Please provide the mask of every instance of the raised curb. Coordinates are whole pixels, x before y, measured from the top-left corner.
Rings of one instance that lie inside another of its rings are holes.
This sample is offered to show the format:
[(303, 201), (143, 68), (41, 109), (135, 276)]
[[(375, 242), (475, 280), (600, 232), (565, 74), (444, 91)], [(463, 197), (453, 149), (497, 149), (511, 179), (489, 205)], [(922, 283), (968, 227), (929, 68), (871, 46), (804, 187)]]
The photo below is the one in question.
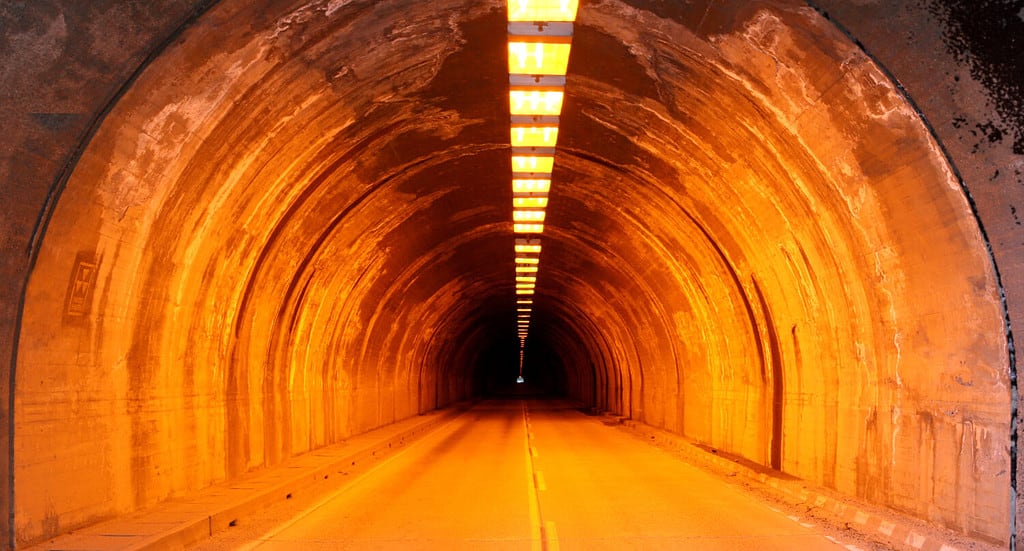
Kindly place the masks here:
[(821, 518), (839, 522), (866, 539), (897, 549), (912, 551), (979, 551), (1001, 549), (994, 544), (975, 540), (935, 526), (922, 526), (925, 522), (915, 520), (893, 521), (901, 516), (896, 511), (876, 511), (877, 506), (850, 503), (856, 499), (844, 495), (842, 502), (825, 489), (812, 487), (799, 478), (786, 479), (742, 464), (740, 459), (707, 451), (689, 439), (621, 416), (604, 414), (605, 424), (619, 425), (650, 443), (665, 446), (679, 453), (697, 466), (703, 466), (726, 476), (738, 476), (760, 487), (786, 503), (806, 507), (808, 511), (817, 510)]
[[(370, 461), (378, 461), (433, 429), (465, 412), (472, 404), (464, 403), (453, 407), (394, 423), (351, 438), (346, 442), (311, 451), (291, 459), (282, 464), (255, 472), (250, 476), (202, 490), (191, 496), (162, 503), (146, 510), (92, 525), (23, 549), (31, 551), (81, 551), (98, 549), (131, 551), (183, 549), (231, 526), (240, 518), (289, 499), (300, 492), (318, 494), (333, 490), (336, 486), (329, 483), (331, 475)], [(147, 532), (145, 526), (158, 527)], [(176, 517), (175, 521), (167, 521), (166, 517)]]

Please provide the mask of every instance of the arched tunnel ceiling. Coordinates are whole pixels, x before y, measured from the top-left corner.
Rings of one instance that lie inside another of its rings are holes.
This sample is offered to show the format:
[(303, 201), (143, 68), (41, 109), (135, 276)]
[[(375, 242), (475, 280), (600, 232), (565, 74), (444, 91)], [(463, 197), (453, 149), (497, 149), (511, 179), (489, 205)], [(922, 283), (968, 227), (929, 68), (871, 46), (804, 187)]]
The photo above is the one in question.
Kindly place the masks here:
[[(59, 502), (62, 528), (145, 506), (404, 417), (476, 395), (487, 363), (515, 350), (504, 11), (502, 2), (221, 2), (186, 27), (124, 90), (84, 149), (52, 214), (25, 296), (15, 382), (15, 532), (28, 541), (53, 534), (47, 510)], [(607, 0), (586, 3), (577, 20), (528, 359), (533, 350), (550, 352), (571, 398), (706, 442), (801, 478), (999, 542), (1008, 531), (1010, 380), (1000, 292), (984, 240), (954, 171), (918, 114), (877, 65), (819, 13), (798, 2), (749, 2), (703, 9), (664, 8), (662, 3)], [(93, 492), (66, 493), (66, 480), (102, 463)], [(80, 451), (76, 460), (40, 454), (55, 442)], [(946, 475), (949, 457), (960, 457), (956, 475)], [(975, 442), (968, 457), (959, 452), (964, 440)]]

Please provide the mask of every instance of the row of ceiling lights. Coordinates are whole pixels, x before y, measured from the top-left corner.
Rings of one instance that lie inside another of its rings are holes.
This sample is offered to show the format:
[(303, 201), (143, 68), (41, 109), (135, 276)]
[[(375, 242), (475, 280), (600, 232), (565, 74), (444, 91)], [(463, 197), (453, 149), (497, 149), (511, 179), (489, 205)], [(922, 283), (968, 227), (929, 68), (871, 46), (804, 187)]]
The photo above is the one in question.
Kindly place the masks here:
[(518, 237), (515, 241), (515, 267), (518, 335), (520, 342), (520, 383), (522, 379), (523, 350), (528, 336), (541, 249), (540, 236), (543, 232), (558, 134), (574, 22), (578, 7), (578, 0), (508, 0), (508, 48), (510, 127), (510, 139), (512, 156), (513, 230)]

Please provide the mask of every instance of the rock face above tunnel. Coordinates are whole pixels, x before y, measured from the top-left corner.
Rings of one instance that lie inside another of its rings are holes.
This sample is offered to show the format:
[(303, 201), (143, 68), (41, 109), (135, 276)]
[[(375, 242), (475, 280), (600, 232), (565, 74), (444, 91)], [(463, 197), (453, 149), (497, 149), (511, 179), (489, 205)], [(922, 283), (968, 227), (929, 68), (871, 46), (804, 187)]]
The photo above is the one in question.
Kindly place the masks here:
[[(113, 102), (76, 161), (40, 243), (20, 320), (14, 399), (14, 537), (24, 543), (163, 500), (473, 394), (492, 361), (515, 354), (510, 249), (504, 14), (501, 2), (249, 2), (222, 0), (158, 52)], [(749, 2), (740, 7), (605, 1), (581, 9), (570, 70), (530, 355), (545, 352), (571, 398), (694, 438), (796, 476), (989, 540), (1006, 542), (1010, 523), (1010, 370), (996, 273), (956, 174), (916, 112), (877, 65), (817, 11), (790, 2)], [(81, 32), (74, 19), (100, 16), (68, 8), (60, 21), (25, 31), (40, 40)], [(76, 119), (51, 114), (35, 117), (45, 132), (81, 128)]]

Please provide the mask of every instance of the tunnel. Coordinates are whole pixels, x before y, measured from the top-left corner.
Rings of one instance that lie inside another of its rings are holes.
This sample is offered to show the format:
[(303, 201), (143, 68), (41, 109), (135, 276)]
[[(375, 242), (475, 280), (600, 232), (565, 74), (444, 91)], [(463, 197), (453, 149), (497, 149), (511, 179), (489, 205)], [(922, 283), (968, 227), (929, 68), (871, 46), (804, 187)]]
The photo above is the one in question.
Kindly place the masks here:
[[(245, 0), (78, 3), (54, 0), (6, 4), (3, 13), (4, 94), (9, 105), (4, 211), (4, 353), (7, 357), (5, 546), (18, 548), (200, 490), (390, 424), (471, 400), (522, 395), (553, 397), (672, 433), (780, 473), (988, 542), (1011, 546), (1017, 533), (1016, 368), (1011, 327), (1024, 322), (1024, 242), (1018, 210), (1024, 203), (1024, 134), (1019, 101), (1024, 5), (988, 1), (975, 13), (954, 2), (874, 2), (582, 0), (575, 20), (531, 322), (519, 367), (511, 207), (506, 5), (497, 0)], [(981, 35), (1005, 41), (1009, 60), (992, 61)]]

